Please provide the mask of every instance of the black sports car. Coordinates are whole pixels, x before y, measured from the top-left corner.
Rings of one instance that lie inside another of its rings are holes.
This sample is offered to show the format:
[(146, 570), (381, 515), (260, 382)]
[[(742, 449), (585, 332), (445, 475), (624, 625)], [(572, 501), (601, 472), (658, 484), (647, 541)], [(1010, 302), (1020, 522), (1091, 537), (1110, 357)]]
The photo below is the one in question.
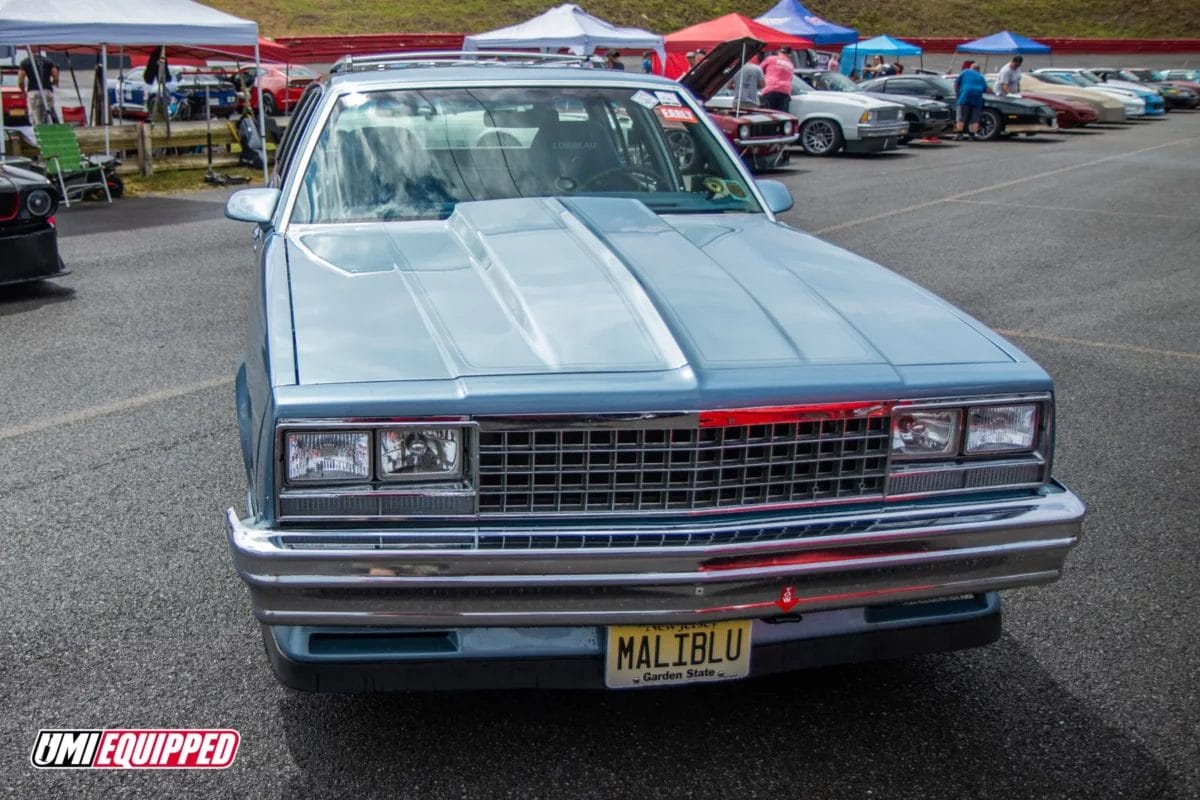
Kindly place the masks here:
[(952, 109), (946, 103), (925, 97), (871, 91), (867, 91), (839, 72), (819, 69), (798, 69), (795, 74), (815, 89), (825, 91), (859, 92), (875, 98), (904, 106), (904, 118), (909, 124), (909, 131), (901, 141), (939, 136), (950, 129), (954, 122)]
[(0, 163), (0, 285), (12, 284), (57, 277), (68, 273), (60, 258), (53, 215), (59, 205), (57, 191), (45, 177), (39, 174), (7, 164)]
[[(989, 93), (984, 95), (984, 106), (977, 137), (986, 140), (992, 140), (1004, 135), (1023, 133), (1029, 134), (1057, 132), (1056, 113), (1044, 104), (1014, 97), (1004, 97)], [(873, 79), (860, 84), (864, 91), (883, 92), (889, 95), (895, 94), (914, 95), (954, 104), (956, 94), (953, 80), (939, 76), (917, 74), (894, 76)]]

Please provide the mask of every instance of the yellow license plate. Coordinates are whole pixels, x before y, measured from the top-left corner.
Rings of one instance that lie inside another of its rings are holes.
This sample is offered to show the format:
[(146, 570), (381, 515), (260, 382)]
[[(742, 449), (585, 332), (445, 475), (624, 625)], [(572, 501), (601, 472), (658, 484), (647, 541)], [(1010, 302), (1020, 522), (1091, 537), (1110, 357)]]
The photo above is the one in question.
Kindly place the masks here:
[(722, 681), (746, 677), (750, 672), (751, 620), (737, 620), (720, 622), (680, 625), (616, 626), (608, 628), (606, 671), (606, 685), (610, 688), (646, 687)]

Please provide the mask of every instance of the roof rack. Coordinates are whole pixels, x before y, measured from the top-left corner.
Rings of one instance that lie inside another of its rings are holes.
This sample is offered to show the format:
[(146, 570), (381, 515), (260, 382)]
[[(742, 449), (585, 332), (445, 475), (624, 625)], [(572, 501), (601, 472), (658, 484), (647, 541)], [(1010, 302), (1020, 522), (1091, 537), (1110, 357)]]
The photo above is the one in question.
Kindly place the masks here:
[(361, 56), (345, 55), (330, 68), (330, 74), (417, 67), (474, 65), (491, 66), (533, 65), (538, 66), (582, 66), (588, 63), (600, 63), (599, 59), (589, 55), (531, 53), (519, 51), (419, 51), (376, 54)]

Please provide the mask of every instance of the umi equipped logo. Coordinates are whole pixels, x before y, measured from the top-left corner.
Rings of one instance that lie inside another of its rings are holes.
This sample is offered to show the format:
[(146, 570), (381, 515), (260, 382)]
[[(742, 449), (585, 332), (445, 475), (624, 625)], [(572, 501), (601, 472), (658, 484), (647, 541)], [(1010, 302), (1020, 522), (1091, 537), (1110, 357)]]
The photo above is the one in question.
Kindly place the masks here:
[(224, 769), (233, 764), (240, 742), (240, 732), (230, 729), (42, 729), (37, 735), (30, 757), (31, 765), (41, 769)]

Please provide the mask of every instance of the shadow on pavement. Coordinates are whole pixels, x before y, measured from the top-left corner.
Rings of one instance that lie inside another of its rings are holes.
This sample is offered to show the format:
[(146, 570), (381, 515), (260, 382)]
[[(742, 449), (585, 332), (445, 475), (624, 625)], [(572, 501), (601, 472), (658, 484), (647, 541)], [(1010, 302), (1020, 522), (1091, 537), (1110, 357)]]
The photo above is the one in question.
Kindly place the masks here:
[(33, 282), (0, 287), (0, 317), (13, 315), (30, 311), (52, 304), (74, 300), (76, 292), (74, 288), (63, 286), (51, 280)]
[(111, 205), (103, 201), (88, 201), (73, 204), (69, 209), (61, 205), (55, 217), (60, 238), (105, 232), (130, 230), (187, 223), (208, 219), (216, 219), (223, 216), (224, 207), (222, 203), (161, 196), (114, 199)]
[(280, 710), (291, 755), (301, 772), (284, 797), (350, 797), (368, 785), (387, 785), (406, 796), (423, 797), (817, 797), (952, 798), (1083, 797), (1162, 798), (1170, 791), (1170, 775), (1133, 735), (1111, 726), (1057, 684), (1019, 644), (1008, 637), (980, 651), (877, 664), (824, 669), (706, 688), (624, 693), (580, 692), (525, 692), (348, 696), (284, 695)]

